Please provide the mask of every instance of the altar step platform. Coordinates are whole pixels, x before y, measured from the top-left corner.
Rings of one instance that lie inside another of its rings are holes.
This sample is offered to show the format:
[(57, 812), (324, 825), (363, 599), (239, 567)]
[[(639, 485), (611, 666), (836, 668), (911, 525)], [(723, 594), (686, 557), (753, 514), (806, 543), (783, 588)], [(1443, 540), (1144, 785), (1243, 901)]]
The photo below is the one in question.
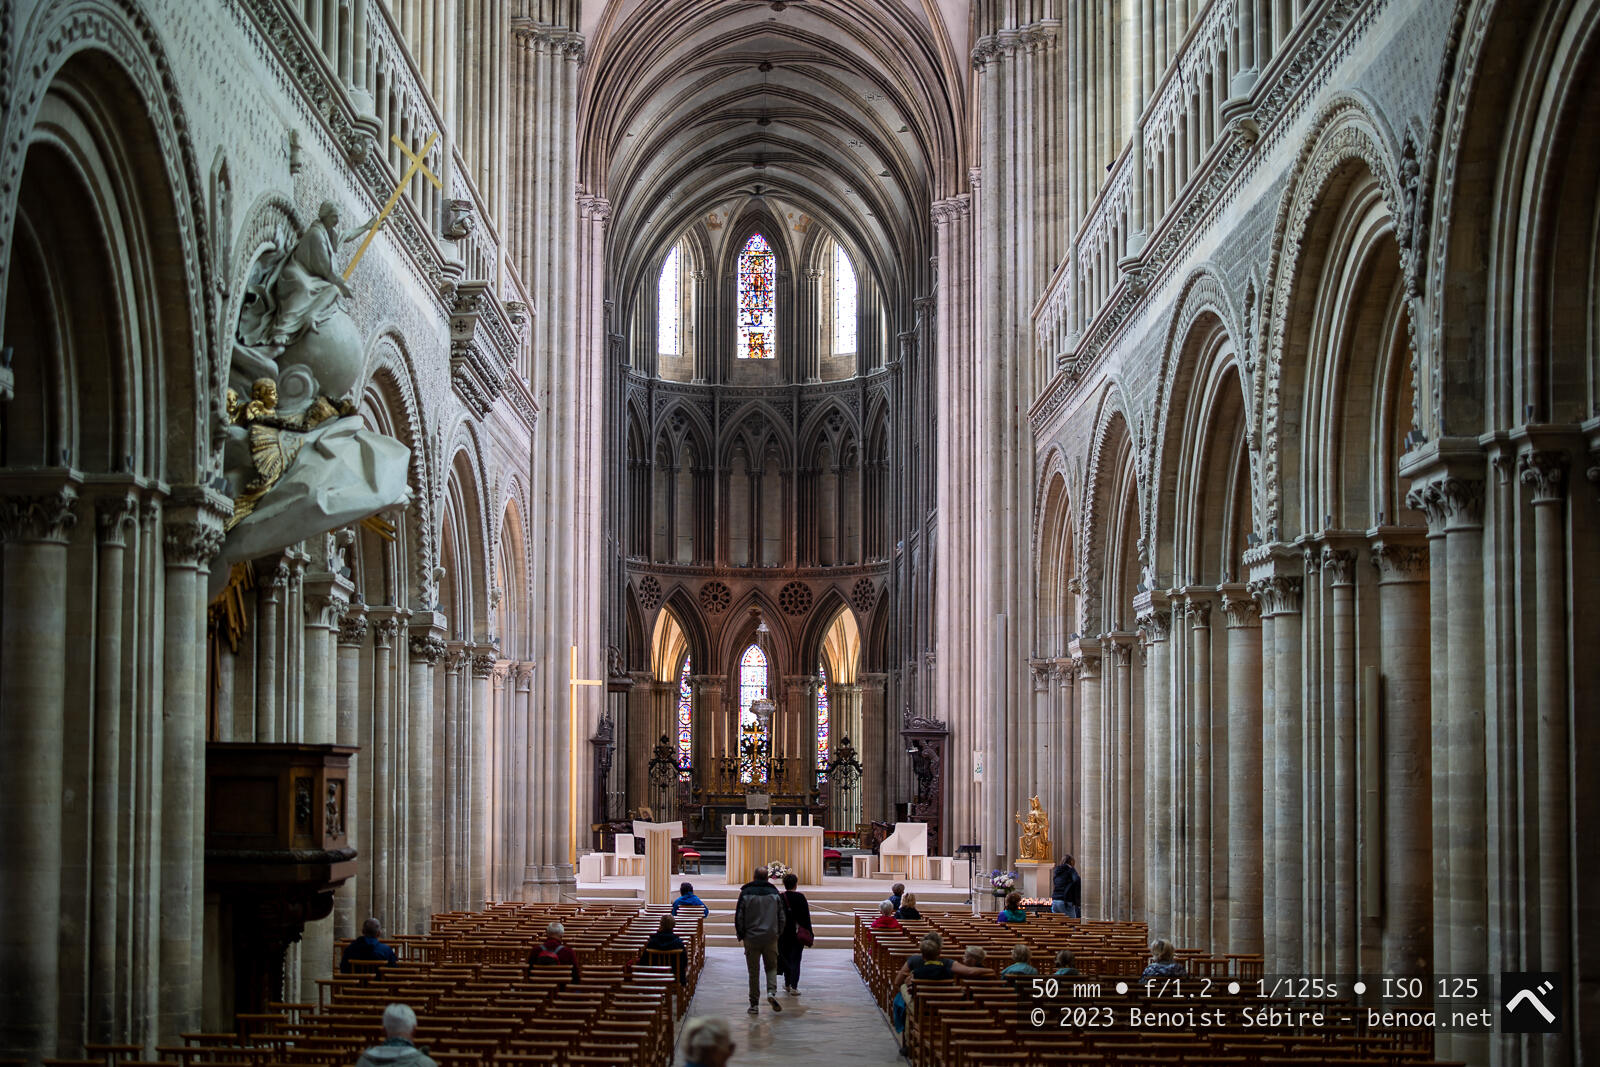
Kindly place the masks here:
[[(802, 887), (810, 907), (817, 948), (853, 949), (854, 921), (857, 914), (869, 919), (878, 915), (879, 904), (887, 896), (888, 885), (879, 879), (830, 876), (822, 887)], [(707, 947), (739, 947), (731, 922), (740, 887), (723, 884), (720, 874), (710, 877), (674, 876), (674, 882), (689, 881), (712, 912), (703, 927)], [(578, 883), (577, 892), (578, 903), (619, 904), (636, 900), (643, 912), (669, 914), (671, 906), (645, 907), (643, 878), (608, 877), (601, 883)], [(915, 894), (920, 913), (955, 912), (973, 914), (972, 897), (965, 888), (952, 888), (947, 882), (907, 881), (907, 892)]]

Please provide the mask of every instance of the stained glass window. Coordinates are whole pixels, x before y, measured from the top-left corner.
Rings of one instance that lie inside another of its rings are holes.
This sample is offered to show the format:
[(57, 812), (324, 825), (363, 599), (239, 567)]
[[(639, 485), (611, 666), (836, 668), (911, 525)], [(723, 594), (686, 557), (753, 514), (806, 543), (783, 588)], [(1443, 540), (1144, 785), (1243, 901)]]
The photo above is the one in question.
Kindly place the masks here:
[(686, 781), (689, 777), (692, 767), (692, 692), (690, 683), (691, 665), (691, 656), (685, 655), (679, 677), (677, 721), (677, 741), (679, 778)]
[(823, 780), (828, 760), (830, 713), (827, 678), (823, 664), (819, 662), (818, 671), (817, 720), (817, 749), (816, 766), (819, 783)]
[(738, 260), (738, 314), (737, 357), (742, 358), (772, 358), (775, 354), (775, 260), (767, 241), (759, 232), (749, 238)]
[(667, 256), (660, 275), (658, 290), (658, 351), (660, 355), (677, 356), (681, 354), (680, 321), (681, 278), (680, 273), (680, 248), (675, 245)]
[(768, 739), (751, 707), (753, 701), (767, 696), (768, 676), (766, 655), (753, 643), (746, 650), (741, 660), (740, 670), (740, 777), (742, 782), (766, 782), (766, 761), (756, 759), (756, 749)]
[(857, 282), (855, 273), (849, 257), (842, 245), (834, 244), (833, 281), (834, 307), (834, 339), (833, 350), (836, 355), (855, 353), (857, 346)]

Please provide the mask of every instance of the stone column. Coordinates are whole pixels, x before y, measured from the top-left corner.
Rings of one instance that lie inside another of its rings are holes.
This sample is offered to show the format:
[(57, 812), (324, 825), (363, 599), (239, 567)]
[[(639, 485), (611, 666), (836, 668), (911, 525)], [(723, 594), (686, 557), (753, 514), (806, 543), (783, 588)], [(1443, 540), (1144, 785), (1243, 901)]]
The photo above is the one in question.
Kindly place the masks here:
[[(334, 642), (341, 615), (348, 606), (353, 586), (341, 576), (322, 571), (310, 573), (304, 581), (305, 627), (305, 667), (303, 683), (305, 694), (305, 714), (302, 741), (308, 744), (337, 744), (337, 671)], [(316, 979), (331, 975), (335, 919), (331, 915), (323, 920), (307, 923), (302, 938), (299, 998), (315, 1000), (317, 993)]]
[(1243, 584), (1222, 584), (1218, 589), (1227, 623), (1229, 714), (1227, 728), (1229, 763), (1227, 802), (1229, 814), (1228, 862), (1228, 943), (1232, 952), (1259, 953), (1264, 951), (1263, 907), (1262, 760), (1262, 634), (1259, 606)]
[(208, 566), (223, 544), (222, 522), (229, 504), (209, 491), (194, 488), (176, 491), (165, 506), (165, 555), (161, 769), (160, 1010), (159, 1036), (166, 1042), (199, 1025), (201, 1000), (201, 947), (203, 943), (203, 883), (205, 609)]
[[(443, 705), (442, 758), (439, 762), (442, 775), (440, 807), (445, 841), (435, 854), (435, 877), (443, 903), (453, 911), (468, 907), (466, 866), (468, 861), (464, 812), (468, 806), (466, 789), (463, 784), (467, 760), (463, 758), (466, 734), (463, 728), (464, 704), (470, 708), (470, 700), (463, 701), (464, 675), (471, 658), (470, 646), (447, 641), (445, 659), (446, 673)], [(530, 811), (538, 812), (544, 802), (542, 792), (552, 774), (530, 781), (528, 804)], [(549, 750), (542, 745), (530, 757), (550, 759)], [(531, 834), (542, 834), (542, 828), (530, 826), (530, 844), (535, 844)], [(542, 836), (538, 839), (549, 845)]]
[(1037, 773), (1038, 779), (1048, 791), (1049, 812), (1054, 822), (1054, 860), (1071, 853), (1076, 859), (1080, 845), (1078, 821), (1071, 814), (1079, 792), (1080, 763), (1077, 727), (1079, 719), (1075, 698), (1076, 664), (1069, 658), (1057, 658), (1052, 661), (1050, 676), (1054, 693), (1051, 719), (1043, 725), (1049, 739), (1049, 747), (1043, 750)]
[(433, 745), (435, 706), (433, 687), (436, 666), (445, 653), (444, 617), (436, 611), (419, 611), (410, 618), (408, 628), (409, 695), (406, 734), (407, 912), (403, 919), (395, 916), (394, 922), (412, 934), (427, 934), (429, 918), (437, 903), (433, 890), (434, 768)]
[(512, 714), (514, 727), (511, 743), (513, 747), (512, 760), (513, 772), (506, 802), (514, 809), (509, 832), (517, 843), (513, 853), (520, 865), (513, 873), (516, 884), (511, 887), (521, 899), (526, 899), (525, 885), (536, 878), (535, 854), (529, 847), (528, 837), (532, 821), (529, 817), (530, 813), (518, 797), (525, 794), (530, 780), (534, 775), (534, 765), (529, 760), (529, 739), (535, 735), (530, 728), (532, 716), (532, 695), (535, 679), (534, 665), (525, 661), (513, 664), (513, 690)]
[(1082, 911), (1085, 918), (1106, 918), (1105, 876), (1108, 868), (1104, 854), (1104, 832), (1105, 818), (1103, 762), (1105, 749), (1101, 695), (1101, 666), (1100, 641), (1076, 638), (1068, 643), (1069, 654), (1077, 668), (1080, 742), (1078, 807), (1080, 844), (1077, 864), (1082, 880)]
[[(1188, 751), (1193, 774), (1188, 809), (1193, 845), (1188, 856), (1188, 873), (1185, 880), (1193, 918), (1192, 937), (1194, 946), (1214, 951), (1214, 928), (1224, 923), (1228, 896), (1228, 873), (1226, 864), (1214, 864), (1213, 789), (1213, 752), (1223, 769), (1222, 780), (1227, 780), (1228, 761), (1225, 745), (1220, 745), (1212, 724), (1211, 670), (1212, 666), (1211, 635), (1212, 593), (1208, 590), (1184, 589), (1183, 594), (1190, 631), (1189, 693), (1192, 718), (1183, 744)], [(1218, 810), (1217, 826), (1225, 832), (1227, 812)]]
[[(1538, 430), (1525, 430), (1513, 435), (1520, 445), (1519, 463), (1521, 483), (1532, 490), (1534, 561), (1534, 688), (1536, 717), (1533, 764), (1537, 775), (1537, 917), (1539, 970), (1560, 973), (1568, 984), (1574, 976), (1570, 949), (1572, 841), (1570, 722), (1568, 700), (1565, 499), (1570, 454)], [(1558, 1039), (1546, 1039), (1547, 1062), (1559, 1062), (1571, 1040), (1564, 1034)], [(1563, 1019), (1571, 1019), (1576, 997), (1567, 991), (1563, 1004)]]
[(1279, 572), (1290, 560), (1272, 553), (1263, 564), (1252, 566), (1251, 594), (1260, 601), (1263, 620), (1271, 620), (1274, 697), (1271, 716), (1273, 732), (1271, 765), (1263, 768), (1262, 787), (1269, 793), (1273, 807), (1272, 842), (1273, 927), (1266, 930), (1269, 968), (1288, 974), (1299, 973), (1303, 966), (1304, 900), (1304, 784), (1300, 625), (1303, 578)]
[[(364, 606), (358, 603), (346, 610), (338, 622), (336, 744), (358, 745), (362, 684), (361, 663), (368, 627)], [(362, 782), (370, 755), (359, 751), (350, 758), (346, 788), (346, 824), (350, 846), (362, 854), (366, 849), (366, 841), (360, 834)], [(357, 878), (350, 878), (336, 890), (333, 917), (333, 932), (336, 939), (356, 936), (358, 929), (356, 910)]]
[(479, 910), (486, 905), (488, 887), (488, 824), (490, 805), (488, 770), (490, 679), (499, 656), (492, 645), (480, 644), (475, 646), (472, 662), (471, 708), (469, 722), (470, 767), (465, 777), (470, 789), (470, 820), (468, 869), (470, 910)]
[(282, 603), (292, 576), (288, 558), (281, 555), (258, 562), (256, 610), (257, 633), (254, 663), (255, 690), (254, 741), (267, 743), (288, 741), (280, 710), (280, 689), (287, 673), (280, 661)]
[[(128, 533), (134, 528), (139, 499), (131, 489), (105, 494), (96, 503), (98, 533), (93, 741), (93, 848), (95, 876), (91, 890), (91, 907), (88, 1040), (99, 1042), (112, 1042), (118, 1035), (118, 948), (129, 932), (119, 926), (118, 896), (122, 875), (116, 857), (132, 846), (120, 833), (119, 797), (126, 784), (120, 768), (133, 739), (122, 736), (124, 650), (125, 568)], [(9, 544), (9, 530), (0, 533)]]
[(1132, 745), (1132, 726), (1130, 710), (1132, 657), (1135, 635), (1124, 631), (1102, 635), (1102, 641), (1108, 645), (1113, 671), (1109, 721), (1111, 758), (1109, 764), (1108, 794), (1113, 837), (1108, 852), (1110, 874), (1107, 880), (1112, 902), (1110, 917), (1124, 921), (1135, 920), (1133, 844), (1132, 797), (1135, 784), (1131, 769)]
[(1382, 698), (1384, 873), (1382, 960), (1386, 975), (1430, 975), (1432, 946), (1431, 712), (1429, 699), (1428, 554), (1419, 531), (1387, 528), (1372, 531), (1372, 560), (1378, 573), (1381, 620), (1380, 665), (1383, 677)]
[(1355, 974), (1359, 969), (1359, 928), (1357, 914), (1357, 876), (1356, 847), (1359, 833), (1357, 795), (1358, 772), (1356, 738), (1358, 734), (1355, 593), (1355, 550), (1328, 546), (1323, 549), (1321, 563), (1331, 589), (1331, 659), (1329, 667), (1333, 725), (1333, 827), (1334, 837), (1333, 882), (1340, 889), (1333, 894), (1334, 974)]
[[(888, 802), (886, 751), (889, 734), (885, 704), (886, 675), (864, 673), (859, 676), (862, 687), (862, 732), (860, 748), (863, 771), (860, 785), (862, 821), (885, 821), (890, 813)], [(958, 828), (964, 832), (970, 832), (970, 827), (951, 823), (953, 831)]]
[(400, 631), (400, 618), (394, 607), (372, 608), (368, 617), (373, 623), (374, 645), (371, 702), (369, 761), (371, 812), (371, 839), (363, 853), (370, 857), (369, 911), (388, 923), (396, 920), (382, 913), (390, 909), (393, 899), (389, 859), (392, 846), (392, 828), (396, 820), (391, 716), (394, 643)]
[(1148, 759), (1144, 783), (1145, 804), (1149, 814), (1146, 845), (1146, 915), (1152, 931), (1161, 930), (1164, 936), (1177, 933), (1179, 915), (1174, 880), (1177, 873), (1176, 860), (1175, 811), (1180, 801), (1174, 786), (1174, 751), (1175, 735), (1171, 715), (1172, 698), (1169, 660), (1171, 617), (1168, 595), (1149, 590), (1134, 597), (1136, 622), (1149, 644), (1144, 698)]
[(0, 1047), (35, 1058), (56, 1055), (62, 850), (63, 743), (62, 727), (66, 674), (67, 545), (77, 520), (77, 478), (70, 472), (6, 483), (0, 502), (0, 536), (4, 541), (3, 617), (0, 624), (0, 746), (8, 765), (0, 786), (0, 830), (5, 842), (6, 874), (0, 881), (0, 907), (9, 920), (0, 927), (0, 955), (6, 979), (0, 986)]

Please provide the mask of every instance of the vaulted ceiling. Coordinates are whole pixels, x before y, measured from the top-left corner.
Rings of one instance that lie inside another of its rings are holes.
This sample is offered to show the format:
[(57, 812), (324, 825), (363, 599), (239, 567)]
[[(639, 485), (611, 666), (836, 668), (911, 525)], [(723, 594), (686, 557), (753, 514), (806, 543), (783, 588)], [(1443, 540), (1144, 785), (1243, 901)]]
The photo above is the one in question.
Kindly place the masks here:
[(611, 0), (590, 26), (582, 124), (580, 180), (588, 191), (611, 201), (612, 283), (629, 293), (675, 238), (708, 214), (763, 209), (776, 216), (797, 207), (836, 236), (879, 281), (891, 303), (905, 303), (925, 281), (932, 200), (958, 192), (965, 180), (961, 114), (968, 67), (954, 49), (965, 41), (965, 24), (953, 42), (940, 11), (965, 6), (942, 0)]

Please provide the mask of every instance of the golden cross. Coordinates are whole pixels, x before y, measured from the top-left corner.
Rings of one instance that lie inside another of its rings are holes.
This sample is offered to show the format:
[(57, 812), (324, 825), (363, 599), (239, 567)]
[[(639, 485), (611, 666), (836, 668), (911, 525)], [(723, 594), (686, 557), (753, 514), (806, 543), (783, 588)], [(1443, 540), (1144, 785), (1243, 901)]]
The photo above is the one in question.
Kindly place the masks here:
[(344, 272), (343, 277), (347, 281), (388, 215), (396, 205), (402, 193), (418, 170), (437, 188), (442, 189), (442, 182), (422, 161), (439, 135), (436, 130), (428, 139), (419, 154), (412, 154), (408, 146), (395, 134), (390, 138), (410, 160), (411, 164), (399, 182)]
[(582, 679), (578, 677), (578, 650), (576, 645), (571, 645), (570, 653), (569, 693), (570, 697), (569, 734), (569, 863), (576, 865), (577, 808), (578, 755), (578, 716), (577, 693), (579, 686), (600, 686), (606, 683), (601, 680)]

